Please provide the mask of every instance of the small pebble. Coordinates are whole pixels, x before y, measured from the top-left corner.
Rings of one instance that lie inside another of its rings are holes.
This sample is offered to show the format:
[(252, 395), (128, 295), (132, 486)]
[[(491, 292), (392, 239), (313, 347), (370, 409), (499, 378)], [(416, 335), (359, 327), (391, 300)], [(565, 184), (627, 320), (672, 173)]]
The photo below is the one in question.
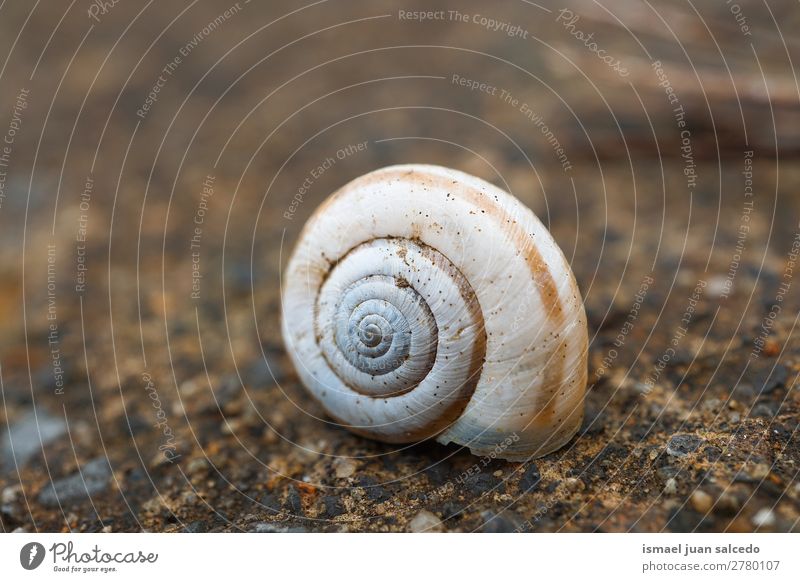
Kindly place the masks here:
[(76, 502), (100, 494), (106, 490), (111, 480), (111, 470), (106, 458), (100, 457), (86, 463), (80, 471), (52, 482), (43, 488), (38, 497), (39, 503), (53, 507), (62, 504)]
[(695, 435), (685, 434), (687, 435), (675, 435), (671, 437), (666, 449), (667, 454), (676, 457), (682, 457), (697, 450), (703, 442), (703, 440)]
[(369, 499), (378, 502), (382, 502), (388, 499), (392, 495), (385, 487), (381, 486), (375, 478), (368, 476), (358, 477), (357, 482), (358, 486), (364, 488), (364, 492)]
[(536, 490), (541, 482), (541, 476), (537, 466), (532, 462), (525, 471), (520, 481), (519, 488), (522, 493), (528, 493)]
[(17, 499), (19, 494), (22, 490), (20, 485), (13, 485), (15, 486), (10, 486), (3, 489), (1, 499), (2, 504), (10, 504), (14, 503)]
[(286, 502), (290, 513), (295, 516), (302, 516), (304, 513), (301, 496), (298, 490), (295, 486), (290, 486), (288, 492)]
[(208, 468), (208, 464), (205, 458), (199, 457), (200, 458), (195, 458), (190, 461), (187, 466), (187, 472), (191, 474), (198, 473), (207, 469)]
[(755, 527), (772, 527), (775, 523), (775, 517), (774, 512), (770, 509), (765, 508), (760, 510), (753, 516), (751, 521)]
[(709, 512), (713, 505), (713, 500), (711, 496), (702, 490), (695, 490), (691, 497), (691, 503), (694, 509), (699, 512), (704, 514)]
[(663, 490), (665, 495), (675, 495), (677, 492), (677, 481), (673, 478), (669, 478), (666, 482)]
[(715, 510), (723, 514), (734, 515), (738, 513), (741, 508), (741, 504), (737, 498), (731, 493), (722, 493), (719, 498), (716, 505)]
[(789, 370), (784, 366), (779, 364), (773, 367), (771, 366), (755, 374), (753, 379), (755, 387), (759, 394), (770, 394), (780, 388), (785, 387), (789, 376)]
[(770, 471), (769, 465), (762, 463), (760, 463), (753, 466), (749, 471), (749, 473), (752, 478), (761, 480), (767, 477)]
[(776, 412), (773, 405), (769, 403), (760, 403), (754, 406), (750, 414), (751, 417), (760, 418), (772, 418), (775, 416)]
[(665, 483), (669, 478), (673, 478), (678, 476), (680, 472), (680, 468), (670, 465), (666, 465), (662, 467), (659, 467), (656, 471), (657, 476)]
[(207, 527), (205, 523), (201, 520), (198, 520), (187, 523), (182, 531), (185, 533), (204, 533), (207, 531)]
[(443, 526), (441, 520), (436, 515), (431, 512), (426, 510), (422, 510), (412, 519), (409, 525), (410, 531), (415, 533), (432, 532), (439, 532), (443, 531)]
[(472, 492), (477, 495), (481, 495), (496, 488), (497, 484), (496, 479), (489, 475), (482, 473), (477, 473), (467, 477), (464, 481), (464, 485)]
[(730, 293), (731, 285), (726, 276), (717, 275), (709, 278), (706, 290), (707, 295), (711, 298), (716, 299), (723, 297)]
[(336, 496), (325, 496), (322, 501), (324, 506), (324, 515), (329, 518), (333, 518), (343, 514), (346, 511), (340, 499)]
[(280, 501), (277, 495), (272, 493), (266, 493), (261, 500), (261, 504), (267, 508), (270, 512), (276, 513), (280, 511), (281, 506)]
[(333, 465), (336, 478), (348, 478), (355, 474), (357, 467), (356, 463), (351, 459), (342, 457), (334, 460)]
[(445, 504), (442, 507), (443, 514), (445, 518), (449, 520), (454, 519), (460, 519), (462, 518), (466, 508), (463, 504), (456, 500), (445, 502)]
[(780, 344), (774, 340), (771, 339), (766, 341), (763, 350), (763, 354), (768, 357), (774, 357), (780, 354), (781, 348)]
[(46, 446), (60, 437), (66, 432), (66, 425), (63, 418), (51, 415), (45, 409), (37, 409), (35, 413), (32, 409), (2, 432), (2, 439), (0, 439), (0, 466), (7, 471), (11, 471), (16, 466), (20, 467), (42, 450), (42, 446)]
[(253, 533), (288, 533), (288, 528), (282, 526), (267, 522), (257, 522), (251, 525), (250, 531)]
[(222, 421), (221, 430), (222, 434), (236, 435), (237, 433), (241, 433), (246, 426), (246, 419), (238, 417), (233, 418), (226, 418)]
[(518, 515), (509, 511), (505, 511), (498, 514), (491, 511), (485, 511), (481, 513), (484, 523), (480, 530), (485, 533), (513, 533), (521, 531), (526, 522)]

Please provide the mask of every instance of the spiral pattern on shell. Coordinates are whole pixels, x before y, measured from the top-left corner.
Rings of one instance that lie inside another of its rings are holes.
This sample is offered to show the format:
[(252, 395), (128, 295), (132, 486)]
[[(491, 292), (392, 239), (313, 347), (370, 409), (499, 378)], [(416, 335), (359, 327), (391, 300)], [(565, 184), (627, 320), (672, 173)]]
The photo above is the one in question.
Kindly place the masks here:
[(388, 442), (411, 442), (431, 437), (467, 446), (475, 454), (493, 454), (511, 460), (543, 455), (562, 446), (580, 426), (586, 377), (587, 331), (582, 302), (569, 266), (553, 239), (533, 213), (512, 196), (486, 182), (463, 173), (434, 166), (411, 165), (384, 168), (355, 180), (330, 197), (309, 220), (288, 266), (283, 287), (283, 335), (299, 376), (331, 417), (354, 432)]

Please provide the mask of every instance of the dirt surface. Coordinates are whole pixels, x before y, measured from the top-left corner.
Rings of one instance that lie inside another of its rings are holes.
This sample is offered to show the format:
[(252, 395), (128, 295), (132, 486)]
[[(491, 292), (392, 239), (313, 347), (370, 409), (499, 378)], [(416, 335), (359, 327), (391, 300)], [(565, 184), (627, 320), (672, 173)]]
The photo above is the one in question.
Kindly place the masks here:
[[(800, 99), (794, 63), (800, 62), (797, 2), (740, 2), (737, 14), (724, 3), (632, 2), (525, 3), (328, 1), (306, 6), (288, 2), (119, 3), (106, 9), (9, 2), (0, 7), (0, 132), (12, 141), (0, 154), (0, 389), (0, 522), (4, 531), (794, 531), (800, 516), (798, 420), (800, 224)], [(564, 448), (534, 462), (510, 463), (429, 442), (400, 447), (372, 442), (332, 426), (300, 385), (282, 345), (279, 324), (280, 272), (305, 220), (329, 193), (355, 177), (386, 164), (432, 162), (468, 171), (509, 190), (541, 216), (569, 258), (583, 294), (590, 325), (590, 379), (583, 430)], [(423, 22), (413, 11), (442, 10)]]

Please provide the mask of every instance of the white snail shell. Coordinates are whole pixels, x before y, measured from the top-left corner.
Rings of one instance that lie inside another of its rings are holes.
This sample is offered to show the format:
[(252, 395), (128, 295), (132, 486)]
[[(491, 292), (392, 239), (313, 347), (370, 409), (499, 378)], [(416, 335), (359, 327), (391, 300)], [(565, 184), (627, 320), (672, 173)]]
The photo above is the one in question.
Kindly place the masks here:
[(518, 460), (541, 456), (562, 447), (576, 432), (581, 424), (587, 375), (587, 325), (582, 300), (568, 262), (548, 231), (525, 205), (490, 183), (458, 171), (431, 165), (401, 165), (374, 171), (345, 185), (322, 204), (306, 224), (282, 281), (283, 337), (301, 380), (331, 417), (354, 432), (385, 442), (406, 443), (433, 437), (444, 444), (453, 442), (467, 447), (475, 454)]

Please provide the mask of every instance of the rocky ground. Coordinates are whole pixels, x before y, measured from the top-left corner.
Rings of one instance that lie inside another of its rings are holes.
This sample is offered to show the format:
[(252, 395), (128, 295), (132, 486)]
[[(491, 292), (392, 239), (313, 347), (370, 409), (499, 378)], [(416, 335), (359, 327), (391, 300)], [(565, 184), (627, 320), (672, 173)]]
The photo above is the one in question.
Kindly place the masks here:
[[(441, 2), (441, 8), (469, 15), (422, 22), (400, 16), (430, 3), (324, 3), (287, 15), (297, 3), (204, 3), (200, 7), (117, 5), (101, 14), (15, 4), (0, 7), (0, 54), (10, 56), (0, 75), (0, 133), (14, 132), (0, 191), (0, 493), (0, 522), (4, 531), (709, 531), (797, 531), (800, 517), (800, 423), (797, 253), (800, 233), (798, 91), (790, 59), (798, 63), (796, 4), (740, 2), (752, 34), (723, 6), (694, 13), (677, 1), (651, 6), (620, 0), (612, 14), (582, 0), (568, 7), (579, 19), (568, 29), (559, 4)], [(400, 447), (365, 440), (331, 425), (300, 385), (282, 345), (279, 328), (279, 273), (306, 217), (337, 187), (374, 168), (401, 162), (429, 162), (460, 168), (511, 190), (544, 220), (570, 260), (584, 297), (590, 326), (590, 378), (583, 429), (565, 448), (535, 461), (511, 463), (428, 442)], [(574, 32), (585, 32), (626, 68), (624, 76), (601, 60)], [(492, 31), (476, 14), (510, 26)], [(457, 78), (478, 81), (472, 90)]]

